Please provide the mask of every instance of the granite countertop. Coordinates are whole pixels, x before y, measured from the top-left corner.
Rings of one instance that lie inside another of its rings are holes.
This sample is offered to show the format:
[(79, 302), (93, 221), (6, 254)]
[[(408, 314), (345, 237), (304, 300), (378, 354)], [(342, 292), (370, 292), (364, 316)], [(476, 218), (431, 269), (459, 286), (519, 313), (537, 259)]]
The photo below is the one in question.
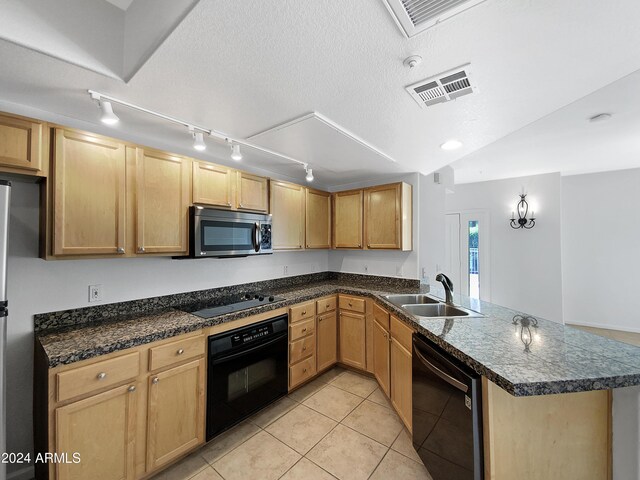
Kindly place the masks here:
[[(530, 326), (532, 342), (526, 347), (521, 338), (521, 325), (513, 324), (513, 318), (523, 313), (456, 295), (456, 303), (483, 313), (484, 318), (433, 319), (417, 318), (388, 302), (383, 296), (390, 293), (414, 293), (426, 290), (416, 283), (408, 284), (379, 277), (378, 281), (359, 282), (357, 277), (329, 279), (271, 289), (269, 292), (285, 299), (274, 303), (209, 319), (203, 319), (175, 308), (165, 308), (158, 311), (126, 315), (121, 313), (112, 318), (74, 326), (58, 326), (63, 315), (80, 316), (77, 312), (57, 312), (40, 315), (39, 321), (55, 324), (57, 328), (38, 330), (36, 337), (48, 358), (50, 368), (147, 343), (332, 294), (343, 293), (369, 297), (462, 362), (515, 396), (523, 396), (588, 391), (640, 385), (640, 348), (585, 332), (581, 330), (539, 318), (534, 319), (537, 327)], [(430, 295), (442, 298), (437, 290)]]

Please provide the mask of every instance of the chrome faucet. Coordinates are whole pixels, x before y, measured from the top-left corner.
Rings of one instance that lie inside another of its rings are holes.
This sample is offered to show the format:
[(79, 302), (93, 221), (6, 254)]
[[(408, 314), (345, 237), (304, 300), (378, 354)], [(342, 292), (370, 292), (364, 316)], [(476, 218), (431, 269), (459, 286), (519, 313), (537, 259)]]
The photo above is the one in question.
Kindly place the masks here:
[(435, 278), (437, 282), (438, 281), (442, 283), (445, 290), (445, 303), (452, 305), (454, 304), (453, 299), (453, 284), (451, 280), (443, 273), (438, 273)]

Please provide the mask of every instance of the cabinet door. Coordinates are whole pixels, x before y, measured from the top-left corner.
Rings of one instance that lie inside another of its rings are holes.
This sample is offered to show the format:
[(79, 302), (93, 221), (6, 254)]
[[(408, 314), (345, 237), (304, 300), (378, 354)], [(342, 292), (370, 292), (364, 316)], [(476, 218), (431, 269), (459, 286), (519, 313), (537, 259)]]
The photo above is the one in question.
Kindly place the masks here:
[(337, 313), (334, 311), (330, 313), (318, 316), (318, 322), (316, 331), (317, 339), (317, 370), (320, 371), (336, 363), (337, 359)]
[(365, 190), (365, 222), (366, 248), (373, 249), (399, 249), (401, 246), (401, 183), (369, 188)]
[(57, 128), (55, 134), (54, 175), (53, 254), (60, 255), (105, 254), (123, 254), (125, 245), (125, 145), (102, 137)]
[(206, 162), (201, 162), (193, 161), (193, 203), (209, 205), (227, 208), (231, 208), (232, 204), (232, 181), (235, 171), (223, 166), (216, 165)]
[(147, 472), (150, 472), (172, 461), (194, 447), (204, 442), (205, 412), (204, 406), (205, 365), (204, 359), (200, 359), (151, 376), (149, 380), (148, 409), (147, 462)]
[[(69, 455), (69, 463), (56, 463), (56, 480), (84, 480), (88, 479), (107, 480), (125, 480), (134, 478), (136, 394), (135, 385), (125, 385), (56, 409), (56, 453)], [(73, 463), (71, 455), (75, 452), (80, 454), (80, 463)]]
[(339, 329), (340, 361), (348, 365), (364, 370), (366, 369), (366, 322), (365, 315), (342, 311), (340, 312)]
[(363, 206), (363, 190), (357, 190), (355, 191), (339, 192), (334, 194), (334, 204), (333, 233), (334, 239), (333, 244), (334, 248), (352, 248), (357, 249), (362, 248)]
[(293, 249), (299, 249), (303, 248), (304, 242), (305, 218), (304, 199), (304, 187), (298, 185), (282, 182), (272, 181), (270, 188), (272, 223), (272, 242), (274, 250)]
[(264, 177), (249, 174), (245, 172), (237, 171), (237, 197), (236, 208), (239, 210), (247, 210), (261, 212), (269, 212), (268, 197), (268, 179)]
[(388, 397), (390, 393), (390, 337), (388, 331), (383, 328), (377, 321), (373, 321), (373, 352), (374, 374), (381, 388)]
[(24, 170), (24, 173), (38, 173), (43, 167), (45, 160), (43, 157), (43, 142), (44, 128), (43, 124), (25, 119), (9, 116), (0, 115), (0, 165)]
[(137, 253), (159, 253), (186, 254), (188, 249), (187, 236), (188, 209), (191, 197), (190, 186), (190, 160), (161, 152), (139, 148), (136, 151), (136, 171), (137, 229), (136, 233)]
[(390, 377), (391, 397), (391, 401), (398, 414), (408, 429), (412, 432), (412, 358), (411, 353), (404, 348), (396, 339), (392, 337), (390, 347), (390, 359), (391, 373)]
[(318, 190), (306, 189), (306, 248), (311, 249), (331, 249), (331, 193), (319, 191)]

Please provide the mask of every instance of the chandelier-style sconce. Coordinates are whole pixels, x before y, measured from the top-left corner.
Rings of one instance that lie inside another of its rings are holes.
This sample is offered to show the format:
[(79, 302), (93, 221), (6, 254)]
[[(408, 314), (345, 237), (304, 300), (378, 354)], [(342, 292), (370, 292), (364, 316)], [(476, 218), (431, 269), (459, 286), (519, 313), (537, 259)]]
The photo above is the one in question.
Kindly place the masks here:
[(515, 214), (512, 210), (512, 215), (510, 221), (510, 226), (514, 229), (518, 229), (522, 228), (529, 229), (533, 228), (535, 225), (535, 219), (533, 210), (531, 213), (531, 218), (527, 219), (528, 210), (529, 206), (526, 200), (526, 194), (522, 193), (524, 194), (520, 194), (520, 200), (517, 205), (518, 220), (515, 218)]
[[(519, 337), (522, 342), (525, 346), (524, 352), (530, 352), (530, 347), (535, 337), (538, 338), (537, 330), (538, 324), (537, 319), (531, 316), (515, 315), (512, 320), (512, 322), (516, 329), (516, 337)], [(535, 333), (532, 334), (531, 327), (533, 327)], [(518, 333), (518, 323), (520, 326), (520, 330)]]

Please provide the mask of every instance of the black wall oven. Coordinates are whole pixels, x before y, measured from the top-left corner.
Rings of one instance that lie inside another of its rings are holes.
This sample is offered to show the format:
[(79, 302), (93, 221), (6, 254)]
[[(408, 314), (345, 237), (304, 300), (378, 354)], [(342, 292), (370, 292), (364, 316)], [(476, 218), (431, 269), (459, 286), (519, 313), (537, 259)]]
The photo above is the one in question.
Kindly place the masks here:
[(209, 337), (208, 344), (207, 425), (207, 441), (273, 401), (287, 394), (288, 384), (287, 358), (288, 354), (288, 315), (285, 314), (265, 321)]
[(442, 350), (436, 345), (421, 335), (413, 334), (413, 395), (412, 399), (413, 439), (414, 447), (434, 480), (480, 480), (484, 479), (483, 466), (481, 383), (480, 376)]

